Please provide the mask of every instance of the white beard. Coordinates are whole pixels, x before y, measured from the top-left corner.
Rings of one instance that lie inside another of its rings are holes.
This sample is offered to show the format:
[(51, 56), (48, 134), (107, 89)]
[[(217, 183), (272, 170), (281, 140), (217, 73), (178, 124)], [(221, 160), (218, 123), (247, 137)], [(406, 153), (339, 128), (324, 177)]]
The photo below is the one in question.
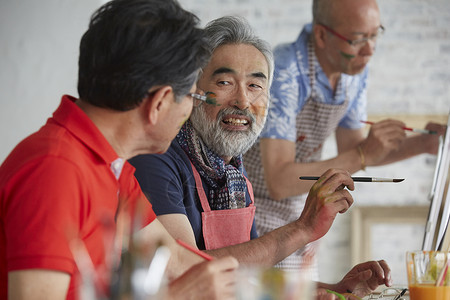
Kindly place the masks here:
[[(206, 114), (202, 104), (198, 107), (194, 108), (190, 117), (192, 125), (207, 147), (221, 157), (226, 156), (233, 157), (241, 155), (248, 151), (258, 138), (264, 126), (267, 115), (267, 109), (261, 121), (257, 122), (255, 116), (247, 110), (243, 111), (238, 109), (230, 108), (221, 109), (217, 115), (217, 119), (215, 121), (211, 121)], [(251, 124), (249, 127), (248, 131), (229, 131), (224, 129), (221, 124), (224, 115), (227, 114), (243, 115), (251, 118)]]

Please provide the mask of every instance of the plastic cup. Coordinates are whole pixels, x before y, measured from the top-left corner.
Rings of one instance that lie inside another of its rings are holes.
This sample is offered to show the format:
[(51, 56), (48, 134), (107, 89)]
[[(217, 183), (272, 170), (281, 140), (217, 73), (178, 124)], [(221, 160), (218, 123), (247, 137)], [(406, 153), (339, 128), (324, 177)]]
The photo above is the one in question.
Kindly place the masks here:
[(449, 267), (450, 261), (450, 252), (438, 251), (408, 251), (406, 259), (407, 265), (407, 272), (410, 300), (450, 300), (450, 272)]

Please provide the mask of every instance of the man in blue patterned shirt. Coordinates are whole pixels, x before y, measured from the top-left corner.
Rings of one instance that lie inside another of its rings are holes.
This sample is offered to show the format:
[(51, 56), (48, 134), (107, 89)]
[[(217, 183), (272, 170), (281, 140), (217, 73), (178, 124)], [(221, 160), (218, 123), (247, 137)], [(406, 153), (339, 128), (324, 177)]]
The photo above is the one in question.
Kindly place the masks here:
[[(263, 234), (295, 220), (302, 211), (311, 182), (300, 182), (298, 176), (321, 174), (328, 168), (341, 168), (353, 173), (366, 167), (386, 164), (423, 153), (436, 153), (438, 144), (438, 135), (424, 135), (406, 136), (403, 129), (405, 123), (395, 120), (384, 120), (373, 125), (367, 137), (364, 136), (363, 121), (367, 120), (366, 105), (367, 98), (368, 62), (374, 53), (377, 39), (384, 29), (380, 22), (380, 12), (375, 0), (313, 0), (313, 23), (305, 26), (295, 42), (278, 46), (274, 51), (275, 61), (274, 79), (271, 91), (271, 103), (266, 123), (259, 140), (245, 156), (244, 163), (250, 179), (254, 187), (256, 209), (256, 223), (258, 234)], [(309, 244), (277, 265), (287, 269), (298, 269), (302, 263), (302, 258), (308, 250), (313, 251), (314, 245)], [(323, 142), (334, 132), (336, 139), (338, 156), (327, 160), (320, 160)], [(427, 128), (442, 133), (444, 128), (437, 124), (428, 124)]]

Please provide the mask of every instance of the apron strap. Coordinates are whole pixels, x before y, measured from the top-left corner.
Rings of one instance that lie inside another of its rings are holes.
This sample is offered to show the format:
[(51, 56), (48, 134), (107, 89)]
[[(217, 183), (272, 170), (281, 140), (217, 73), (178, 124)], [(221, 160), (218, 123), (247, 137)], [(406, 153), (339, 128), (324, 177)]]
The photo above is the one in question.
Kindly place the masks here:
[(246, 181), (248, 192), (250, 196), (251, 202), (249, 205), (249, 207), (254, 205), (254, 195), (252, 185), (250, 181), (248, 180), (246, 176), (244, 176), (244, 177)]
[[(190, 162), (192, 169), (195, 181), (198, 194), (201, 204), (203, 211), (207, 212), (211, 211), (210, 206), (205, 193), (200, 175), (193, 164)], [(250, 182), (247, 178), (248, 177), (244, 176), (246, 183), (249, 195), (250, 195), (251, 202), (249, 205), (249, 207), (254, 205), (254, 195), (252, 186)]]
[(203, 211), (207, 212), (211, 211), (203, 186), (200, 175), (192, 163), (190, 161), (195, 181), (198, 195), (200, 199), (201, 204), (203, 209)]

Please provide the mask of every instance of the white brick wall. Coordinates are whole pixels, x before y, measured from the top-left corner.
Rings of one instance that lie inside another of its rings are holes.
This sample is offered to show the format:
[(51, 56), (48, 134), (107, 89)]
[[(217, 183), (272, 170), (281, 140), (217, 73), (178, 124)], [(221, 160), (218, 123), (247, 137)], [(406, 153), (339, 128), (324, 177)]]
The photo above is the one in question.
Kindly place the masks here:
[(406, 114), (433, 114), (448, 113), (450, 104), (450, 0), (431, 0), (427, 1), (415, 0), (380, 0), (380, 6), (383, 22), (386, 26), (386, 34), (380, 41), (377, 54), (373, 58), (371, 69), (370, 98), (368, 109), (370, 113), (382, 114), (391, 113)]

